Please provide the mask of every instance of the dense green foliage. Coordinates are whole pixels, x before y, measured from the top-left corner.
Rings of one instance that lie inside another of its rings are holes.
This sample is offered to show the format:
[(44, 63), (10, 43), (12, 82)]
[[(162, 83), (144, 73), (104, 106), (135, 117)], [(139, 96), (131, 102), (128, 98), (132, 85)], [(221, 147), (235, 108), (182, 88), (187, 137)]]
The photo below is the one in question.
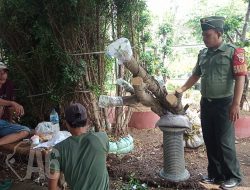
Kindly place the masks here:
[[(63, 115), (64, 106), (71, 101), (79, 101), (88, 106), (91, 123), (96, 127), (102, 127), (106, 116), (104, 110), (98, 107), (98, 98), (100, 94), (108, 94), (112, 91), (118, 93), (117, 86), (114, 85), (116, 78), (122, 77), (127, 80), (132, 77), (127, 71), (123, 71), (121, 66), (117, 66), (114, 60), (106, 57), (103, 52), (110, 42), (120, 37), (125, 37), (129, 39), (133, 48), (134, 56), (147, 71), (153, 75), (161, 74), (167, 76), (177, 75), (185, 73), (193, 66), (187, 62), (197, 55), (198, 50), (191, 49), (181, 50), (181, 53), (176, 52), (172, 46), (176, 45), (202, 43), (200, 25), (199, 21), (201, 17), (209, 15), (220, 15), (228, 17), (225, 31), (227, 40), (232, 40), (241, 46), (249, 46), (247, 39), (250, 33), (247, 31), (246, 39), (241, 40), (237, 33), (242, 31), (245, 20), (245, 11), (234, 3), (243, 3), (235, 0), (231, 0), (225, 7), (215, 8), (211, 13), (208, 0), (199, 0), (199, 9), (192, 11), (191, 20), (181, 26), (174, 13), (169, 11), (163, 20), (157, 27), (156, 31), (151, 30), (155, 24), (144, 0), (132, 0), (128, 1), (118, 0), (59, 0), (50, 1), (46, 0), (0, 0), (0, 57), (10, 66), (10, 78), (14, 80), (17, 90), (17, 100), (24, 105), (27, 114), (23, 119), (24, 123), (34, 126), (40, 121), (48, 119), (49, 113), (54, 106)], [(187, 66), (178, 67), (174, 64), (186, 64)], [(172, 73), (171, 68), (177, 69)]]
[[(123, 36), (128, 38), (134, 43), (140, 43), (140, 33), (148, 21), (141, 22), (144, 18), (145, 3), (141, 0), (133, 0), (128, 2), (119, 0), (108, 0), (104, 1), (96, 0), (54, 0), (56, 1), (42, 0), (35, 1), (29, 0), (0, 0), (0, 43), (2, 52), (0, 56), (10, 66), (10, 76), (14, 81), (18, 89), (17, 94), (17, 98), (24, 106), (27, 114), (24, 122), (34, 126), (37, 122), (48, 119), (48, 115), (52, 107), (56, 107), (59, 111), (63, 112), (63, 107), (71, 101), (79, 101), (88, 106), (92, 124), (99, 127), (103, 124), (100, 121), (102, 116), (101, 112), (96, 111), (98, 96), (106, 91), (105, 86), (113, 66), (114, 62), (109, 59), (102, 53), (87, 54), (90, 52), (102, 52), (111, 41)], [(143, 40), (146, 41), (146, 34)], [(95, 110), (98, 114), (93, 114)]]
[(250, 44), (248, 39), (250, 34), (248, 28), (245, 32), (244, 29), (244, 25), (249, 23), (245, 21), (246, 17), (247, 10), (247, 6), (249, 3), (249, 1), (242, 1), (230, 0), (227, 5), (223, 7), (216, 7), (212, 10), (211, 10), (209, 8), (209, 1), (201, 1), (201, 7), (197, 13), (193, 15), (193, 17), (187, 23), (192, 32), (192, 34), (195, 38), (197, 42), (202, 43), (203, 43), (202, 40), (200, 24), (200, 18), (207, 16), (208, 16), (206, 9), (209, 9), (210, 11), (209, 10), (209, 15), (214, 15), (223, 16), (227, 19), (225, 21), (224, 34), (224, 38), (227, 42), (232, 43), (240, 47), (244, 47), (247, 53), (246, 54), (248, 61), (249, 68), (250, 64), (249, 49)]

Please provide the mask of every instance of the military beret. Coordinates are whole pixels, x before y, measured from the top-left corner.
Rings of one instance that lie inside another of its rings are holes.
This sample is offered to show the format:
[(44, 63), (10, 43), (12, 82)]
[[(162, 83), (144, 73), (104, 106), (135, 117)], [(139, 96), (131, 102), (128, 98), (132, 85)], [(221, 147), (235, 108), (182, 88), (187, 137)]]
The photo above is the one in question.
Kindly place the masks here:
[(220, 16), (209, 16), (211, 17), (207, 17), (200, 19), (202, 31), (205, 31), (211, 29), (218, 29), (223, 32), (225, 18)]

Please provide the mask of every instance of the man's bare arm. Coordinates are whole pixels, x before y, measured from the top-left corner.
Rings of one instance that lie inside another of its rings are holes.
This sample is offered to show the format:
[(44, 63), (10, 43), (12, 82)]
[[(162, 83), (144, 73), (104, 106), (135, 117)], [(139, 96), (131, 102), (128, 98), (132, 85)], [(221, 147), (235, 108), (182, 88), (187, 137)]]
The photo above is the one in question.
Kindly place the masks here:
[(24, 115), (24, 110), (23, 106), (19, 104), (14, 101), (5, 100), (1, 98), (0, 99), (0, 105), (3, 106), (9, 106), (13, 108), (16, 113), (17, 116), (21, 116)]
[(59, 176), (60, 178), (60, 172), (55, 171), (55, 172), (52, 173), (51, 171), (48, 183), (48, 190), (56, 190), (60, 189), (58, 186)]
[(178, 90), (179, 93), (183, 93), (184, 92), (190, 88), (198, 81), (200, 77), (195, 75), (191, 75), (193, 76), (190, 76), (183, 86), (180, 88)]
[(240, 107), (240, 103), (244, 87), (245, 77), (246, 76), (237, 76), (236, 75), (235, 80), (234, 95), (232, 105), (230, 109), (230, 119), (233, 123), (234, 122), (239, 118)]

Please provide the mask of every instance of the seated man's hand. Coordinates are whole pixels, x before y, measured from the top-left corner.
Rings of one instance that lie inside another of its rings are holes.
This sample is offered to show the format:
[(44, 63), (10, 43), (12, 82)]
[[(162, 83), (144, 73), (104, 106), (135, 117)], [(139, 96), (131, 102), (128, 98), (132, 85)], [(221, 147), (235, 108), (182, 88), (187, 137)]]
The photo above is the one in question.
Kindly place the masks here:
[(15, 120), (20, 117), (18, 115), (17, 117), (14, 113), (15, 111), (13, 107), (5, 107), (4, 112), (5, 117), (3, 118), (11, 123), (16, 123), (16, 121)]
[(24, 115), (24, 110), (23, 106), (13, 101), (11, 102), (11, 106), (14, 110), (14, 112), (17, 116), (21, 116)]

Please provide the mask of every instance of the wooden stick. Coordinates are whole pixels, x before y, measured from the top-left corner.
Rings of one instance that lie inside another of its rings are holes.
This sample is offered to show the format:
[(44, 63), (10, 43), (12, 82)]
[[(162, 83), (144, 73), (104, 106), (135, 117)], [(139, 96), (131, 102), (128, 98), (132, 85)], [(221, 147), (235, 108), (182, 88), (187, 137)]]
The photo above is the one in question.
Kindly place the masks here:
[(157, 98), (154, 97), (150, 94), (145, 91), (146, 89), (146, 85), (143, 81), (141, 77), (134, 77), (132, 80), (133, 87), (138, 100), (145, 106), (150, 107), (153, 112), (160, 116), (162, 116), (166, 114), (166, 109), (164, 109), (160, 103)]
[(169, 94), (166, 96), (166, 100), (172, 107), (176, 107), (177, 105), (177, 97), (173, 94)]
[[(165, 88), (165, 87), (160, 86), (160, 85), (157, 80), (156, 80), (146, 72), (146, 70), (139, 65), (133, 57), (132, 58), (129, 62), (125, 62), (124, 65), (133, 75), (134, 77), (132, 80), (132, 84), (134, 88), (134, 90), (136, 85), (141, 85), (143, 80), (144, 85), (143, 86), (144, 91), (146, 89), (152, 93), (155, 97), (160, 105), (160, 107), (173, 113), (180, 113), (179, 106), (174, 107), (168, 102), (166, 97), (168, 94)], [(137, 97), (141, 102), (141, 99), (144, 100), (146, 95), (138, 95), (136, 94), (137, 95)], [(146, 104), (145, 100), (144, 102), (144, 106)], [(178, 110), (176, 109), (177, 107), (178, 109)], [(139, 77), (141, 78), (136, 78)], [(136, 90), (135, 91), (135, 93), (136, 93)]]
[(122, 97), (123, 101), (123, 105), (130, 106), (134, 105), (140, 102), (138, 101), (140, 100), (138, 100), (136, 95), (133, 95), (129, 96), (124, 96)]
[(131, 81), (133, 86), (139, 86), (143, 84), (143, 79), (142, 78), (137, 76), (138, 77), (134, 77)]

